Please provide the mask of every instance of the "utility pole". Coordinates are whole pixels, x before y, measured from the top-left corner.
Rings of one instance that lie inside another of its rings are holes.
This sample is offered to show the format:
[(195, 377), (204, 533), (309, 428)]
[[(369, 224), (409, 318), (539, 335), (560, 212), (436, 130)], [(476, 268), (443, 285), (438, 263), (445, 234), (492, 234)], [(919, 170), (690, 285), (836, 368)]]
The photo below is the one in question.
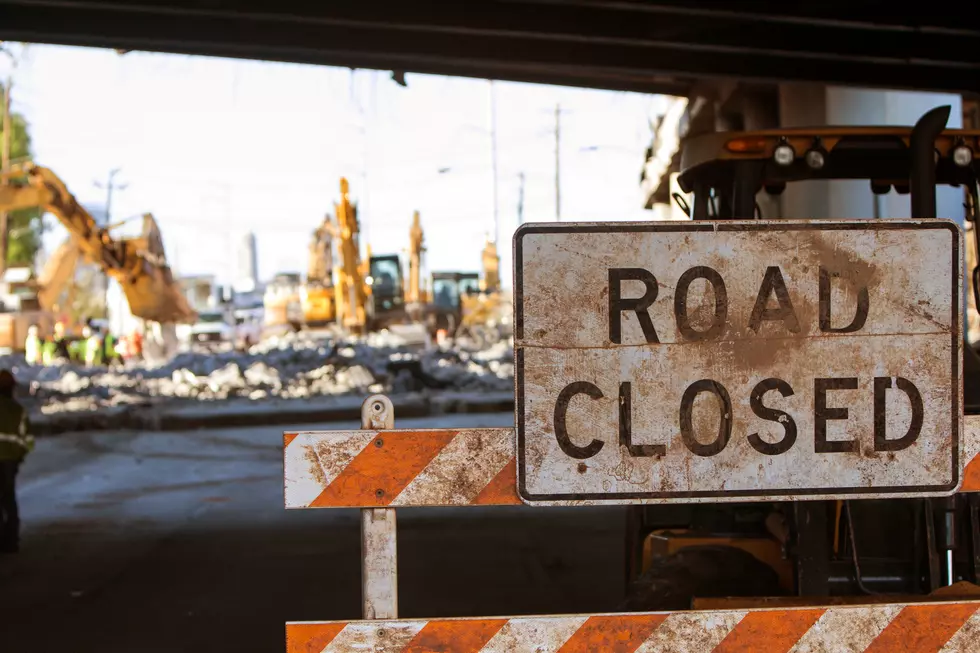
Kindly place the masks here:
[(561, 126), (560, 119), (561, 111), (560, 104), (556, 104), (554, 113), (555, 123), (554, 136), (555, 134), (555, 201), (556, 221), (561, 221), (561, 201), (560, 178), (560, 138)]
[[(111, 210), (113, 191), (115, 189), (124, 190), (128, 184), (115, 184), (115, 176), (120, 172), (120, 168), (114, 168), (109, 171), (107, 181), (104, 187), (107, 194), (106, 198), (105, 213), (103, 228), (108, 228), (111, 223)], [(103, 273), (102, 278), (104, 310), (107, 319), (109, 316), (109, 274)], [(103, 188), (102, 183), (96, 182), (96, 187)]]
[[(3, 88), (2, 105), (2, 144), (0, 144), (0, 172), (4, 173), (0, 181), (0, 185), (6, 186), (8, 182), (5, 174), (9, 172), (10, 166), (12, 139), (11, 99), (11, 90), (14, 82), (9, 75)], [(5, 273), (7, 266), (7, 257), (9, 246), (9, 213), (3, 210), (0, 214), (0, 278)]]
[[(107, 192), (105, 210), (105, 224), (107, 225), (111, 224), (111, 209), (113, 193), (114, 189), (124, 190), (128, 184), (115, 184), (114, 180), (117, 174), (120, 172), (120, 168), (114, 168), (109, 171), (107, 182), (104, 187)], [(97, 182), (96, 187), (103, 188), (102, 184)]]
[(490, 88), (490, 114), (491, 126), (490, 130), (491, 142), (491, 155), (493, 182), (493, 214), (494, 233), (493, 241), (497, 245), (499, 234), (499, 217), (498, 194), (498, 173), (497, 140), (496, 103), (494, 80), (489, 80)]

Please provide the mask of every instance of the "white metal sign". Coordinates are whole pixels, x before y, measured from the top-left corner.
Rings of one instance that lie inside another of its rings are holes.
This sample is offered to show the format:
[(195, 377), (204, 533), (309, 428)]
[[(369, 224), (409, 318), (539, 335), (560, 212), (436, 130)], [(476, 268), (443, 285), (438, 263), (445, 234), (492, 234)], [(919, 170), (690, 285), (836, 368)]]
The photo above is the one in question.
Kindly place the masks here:
[(944, 495), (959, 486), (958, 448), (961, 435), (961, 231), (946, 220), (838, 221), (605, 223), (524, 225), (515, 236), (515, 284), (518, 487), (523, 501), (536, 504), (666, 502)]

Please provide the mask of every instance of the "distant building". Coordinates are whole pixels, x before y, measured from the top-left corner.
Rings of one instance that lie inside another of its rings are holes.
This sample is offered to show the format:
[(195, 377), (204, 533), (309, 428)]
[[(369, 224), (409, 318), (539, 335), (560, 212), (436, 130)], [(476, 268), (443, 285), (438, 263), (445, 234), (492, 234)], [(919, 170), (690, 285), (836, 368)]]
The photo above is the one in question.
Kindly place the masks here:
[(199, 312), (215, 309), (221, 302), (221, 288), (218, 284), (214, 275), (189, 275), (179, 277), (178, 282), (193, 309)]
[(258, 283), (257, 241), (254, 232), (248, 232), (244, 237), (240, 244), (238, 254), (238, 264), (237, 275), (235, 286), (244, 290), (247, 288), (252, 289), (257, 288)]

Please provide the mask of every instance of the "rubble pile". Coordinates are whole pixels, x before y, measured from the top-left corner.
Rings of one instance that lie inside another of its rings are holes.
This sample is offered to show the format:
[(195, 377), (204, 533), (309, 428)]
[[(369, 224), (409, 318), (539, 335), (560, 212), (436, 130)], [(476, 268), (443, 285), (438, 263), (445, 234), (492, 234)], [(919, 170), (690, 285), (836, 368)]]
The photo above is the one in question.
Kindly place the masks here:
[(254, 400), (311, 398), (352, 394), (457, 391), (512, 391), (514, 364), (511, 341), (503, 341), (482, 350), (460, 344), (414, 351), (381, 333), (362, 338), (316, 338), (300, 333), (267, 340), (244, 352), (183, 352), (164, 365), (154, 366), (136, 363), (114, 368), (87, 368), (69, 364), (47, 367), (27, 365), (22, 356), (0, 356), (0, 364), (13, 370), (20, 386), (31, 388), (31, 396), (24, 398), (43, 414), (94, 410), (105, 407), (164, 402), (168, 400), (220, 401), (234, 398)]

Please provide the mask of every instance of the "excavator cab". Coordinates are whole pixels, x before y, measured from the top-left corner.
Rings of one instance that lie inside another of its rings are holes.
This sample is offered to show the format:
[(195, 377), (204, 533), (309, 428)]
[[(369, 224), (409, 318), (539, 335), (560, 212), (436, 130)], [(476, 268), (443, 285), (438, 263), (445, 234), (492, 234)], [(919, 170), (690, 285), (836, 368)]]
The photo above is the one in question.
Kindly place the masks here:
[(441, 309), (453, 311), (458, 313), (461, 309), (462, 300), (464, 296), (479, 293), (479, 273), (457, 272), (433, 272), (432, 277), (432, 296), (433, 304)]
[[(703, 608), (724, 606), (724, 592), (745, 592), (739, 596), (796, 596), (811, 601), (818, 597), (889, 593), (926, 594), (960, 579), (980, 584), (980, 494), (966, 492), (940, 498), (899, 498), (846, 501), (799, 500), (765, 503), (630, 507), (627, 520), (626, 578), (630, 581), (630, 610), (667, 609), (672, 601)], [(734, 220), (779, 219), (762, 211), (791, 184), (816, 180), (860, 180), (869, 183), (870, 198), (893, 190), (910, 196), (910, 218), (924, 220), (936, 219), (937, 184), (963, 188), (967, 221), (977, 225), (980, 131), (945, 130), (950, 107), (940, 107), (925, 114), (914, 127), (831, 127), (709, 134), (690, 138), (682, 145), (679, 185), (688, 196), (674, 195), (679, 206), (692, 220)], [(980, 360), (970, 346), (963, 346), (964, 412), (980, 413)], [(699, 568), (696, 582), (684, 571)], [(980, 235), (974, 227), (972, 245), (980, 244)], [(745, 589), (768, 577), (767, 586)], [(815, 216), (793, 214), (788, 218), (807, 219)], [(723, 562), (740, 559), (738, 565)]]
[(370, 256), (369, 273), (367, 283), (370, 288), (371, 306), (373, 320), (382, 324), (397, 315), (404, 314), (404, 281), (399, 255), (392, 254)]
[(479, 291), (480, 278), (478, 273), (453, 271), (443, 271), (432, 273), (432, 300), (429, 312), (433, 330), (444, 330), (453, 336), (462, 322), (463, 304), (467, 297)]

